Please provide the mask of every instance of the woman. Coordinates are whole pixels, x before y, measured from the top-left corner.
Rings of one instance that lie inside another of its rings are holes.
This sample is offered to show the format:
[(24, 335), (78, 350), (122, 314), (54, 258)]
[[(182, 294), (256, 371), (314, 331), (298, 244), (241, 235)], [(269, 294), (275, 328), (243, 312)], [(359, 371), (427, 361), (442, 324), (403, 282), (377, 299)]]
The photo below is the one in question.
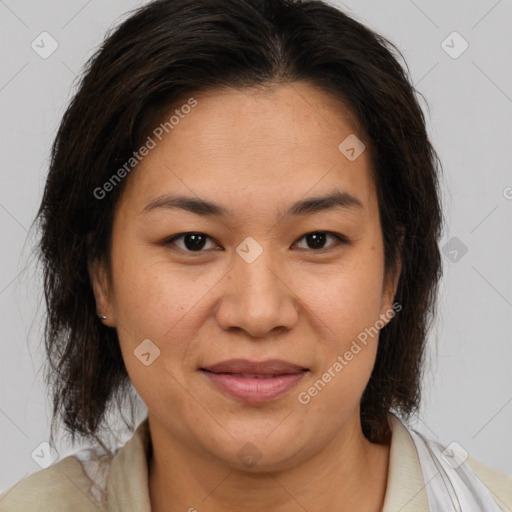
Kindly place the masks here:
[[(426, 134), (424, 119), (407, 76), (395, 58), (393, 45), (344, 14), (320, 1), (260, 0), (158, 0), (138, 10), (108, 37), (89, 65), (58, 132), (39, 216), (48, 314), (46, 341), (54, 400), (54, 423), (61, 418), (70, 436), (95, 440), (99, 446), (70, 456), (18, 483), (0, 497), (1, 510), (210, 511), (339, 511), (508, 510), (512, 505), (511, 479), (470, 458), (458, 445), (440, 446), (408, 428), (404, 421), (417, 410), (424, 348), (442, 267), (438, 247), (442, 220), (438, 191), (438, 160)], [(132, 385), (147, 407), (147, 417), (124, 446), (109, 451), (99, 434), (114, 403), (128, 395)]]

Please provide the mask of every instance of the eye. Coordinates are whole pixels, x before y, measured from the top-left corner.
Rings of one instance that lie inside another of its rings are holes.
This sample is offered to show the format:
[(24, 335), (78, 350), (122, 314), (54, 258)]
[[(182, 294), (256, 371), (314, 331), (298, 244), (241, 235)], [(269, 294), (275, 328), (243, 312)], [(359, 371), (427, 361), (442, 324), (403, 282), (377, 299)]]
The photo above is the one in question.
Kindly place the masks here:
[[(212, 238), (203, 233), (197, 232), (189, 232), (176, 235), (165, 241), (163, 245), (176, 245), (182, 251), (190, 253), (197, 253), (204, 252), (210, 248), (206, 247), (209, 240), (213, 245), (213, 249), (219, 246), (212, 242)], [(311, 249), (316, 252), (319, 252), (333, 248), (341, 244), (349, 244), (348, 240), (343, 236), (335, 233), (324, 231), (315, 231), (303, 235), (296, 243), (305, 240), (310, 246), (305, 249)], [(328, 247), (324, 247), (326, 240), (330, 237), (335, 240)]]
[[(184, 233), (176, 235), (169, 239), (165, 241), (165, 245), (174, 244), (178, 245), (179, 249), (188, 252), (205, 252), (201, 250), (207, 245), (207, 240), (212, 240), (209, 236), (199, 232), (191, 232), (189, 233)], [(180, 239), (183, 243), (181, 248), (176, 242)]]
[[(311, 245), (314, 251), (319, 252), (324, 250), (328, 250), (337, 246), (341, 244), (347, 244), (348, 240), (341, 235), (335, 233), (324, 231), (316, 231), (314, 232), (308, 233), (303, 236), (299, 240), (304, 240)], [(327, 247), (323, 247), (328, 237), (334, 238), (335, 243)]]

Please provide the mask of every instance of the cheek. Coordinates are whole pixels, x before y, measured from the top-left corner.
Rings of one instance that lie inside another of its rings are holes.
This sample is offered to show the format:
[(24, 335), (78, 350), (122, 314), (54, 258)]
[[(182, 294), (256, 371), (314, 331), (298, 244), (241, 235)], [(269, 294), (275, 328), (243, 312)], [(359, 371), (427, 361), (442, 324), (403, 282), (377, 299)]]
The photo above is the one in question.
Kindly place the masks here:
[(383, 266), (376, 250), (371, 249), (367, 251), (361, 251), (336, 269), (330, 279), (323, 279), (322, 283), (318, 283), (306, 290), (304, 296), (308, 298), (310, 305), (325, 323), (332, 333), (336, 335), (337, 343), (341, 348), (366, 328), (373, 326), (379, 318), (382, 296)]
[(114, 307), (117, 326), (132, 334), (134, 338), (146, 337), (160, 339), (187, 315), (207, 289), (208, 279), (198, 280), (189, 272), (170, 267), (170, 263), (160, 255), (155, 257), (154, 251), (127, 240), (125, 244), (119, 244), (113, 254)]
[(113, 277), (114, 285), (116, 327), (123, 357), (130, 380), (146, 405), (155, 411), (162, 407), (162, 402), (171, 401), (175, 412), (183, 415), (187, 407), (192, 406), (179, 383), (184, 381), (180, 366), (190, 347), (190, 315), (201, 296), (200, 290), (194, 292), (187, 280), (180, 278), (180, 273), (165, 271), (162, 262), (150, 262), (143, 252), (139, 254), (132, 249), (126, 252), (120, 246)]
[(310, 300), (309, 305), (318, 318), (318, 325), (324, 324), (324, 335), (317, 340), (322, 355), (319, 374), (312, 379), (315, 389), (309, 388), (313, 394), (322, 390), (322, 397), (316, 402), (328, 408), (339, 407), (342, 402), (345, 406), (356, 405), (370, 377), (374, 364), (378, 345), (379, 327), (383, 273), (383, 268), (377, 255), (378, 251), (369, 250), (359, 253), (358, 257), (339, 269), (335, 276), (325, 280), (324, 287), (321, 291), (317, 288), (315, 292), (311, 289), (306, 294)]
[(340, 426), (346, 420), (346, 416), (357, 407), (369, 380), (374, 366), (378, 345), (379, 330), (374, 326), (379, 317), (380, 295), (374, 291), (374, 287), (355, 287), (356, 283), (348, 279), (337, 287), (331, 286), (333, 301), (323, 300), (321, 304), (320, 323), (325, 324), (324, 336), (319, 336), (316, 341), (317, 345), (318, 363), (316, 370), (304, 384), (299, 391), (298, 399), (300, 404), (306, 404), (314, 410), (332, 414), (336, 424)]
[[(209, 314), (211, 316), (211, 297), (215, 295), (216, 286), (222, 283), (223, 269), (207, 272), (197, 267), (177, 266), (161, 255), (156, 256), (145, 247), (139, 247), (135, 244), (129, 247), (118, 246), (113, 258), (114, 306), (118, 336), (126, 367), (131, 378), (142, 389), (151, 383), (168, 381), (170, 386), (174, 380), (165, 371), (164, 367), (180, 380), (187, 369), (195, 364), (194, 355), (198, 348), (197, 344)], [(135, 356), (141, 343), (148, 338), (159, 350), (159, 356), (149, 373)]]

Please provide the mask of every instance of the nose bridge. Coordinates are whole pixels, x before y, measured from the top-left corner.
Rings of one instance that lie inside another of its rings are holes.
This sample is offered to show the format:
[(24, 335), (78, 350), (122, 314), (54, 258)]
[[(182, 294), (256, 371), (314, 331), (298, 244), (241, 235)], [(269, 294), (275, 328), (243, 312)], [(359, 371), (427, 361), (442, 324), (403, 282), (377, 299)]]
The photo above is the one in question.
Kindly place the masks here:
[(268, 295), (267, 300), (275, 300), (279, 294), (279, 281), (276, 276), (276, 265), (271, 264), (274, 262), (270, 250), (266, 250), (253, 261), (247, 261), (240, 257), (234, 266), (234, 271), (239, 279), (239, 288), (247, 297)]
[(230, 281), (232, 285), (228, 294), (230, 299), (222, 304), (218, 312), (218, 320), (223, 328), (241, 328), (253, 336), (261, 336), (277, 327), (291, 328), (297, 320), (297, 310), (293, 293), (284, 283), (285, 278), (278, 275), (282, 270), (282, 266), (278, 264), (276, 257), (271, 252), (270, 245), (264, 248), (255, 240), (249, 237), (237, 247), (233, 267), (230, 273)]

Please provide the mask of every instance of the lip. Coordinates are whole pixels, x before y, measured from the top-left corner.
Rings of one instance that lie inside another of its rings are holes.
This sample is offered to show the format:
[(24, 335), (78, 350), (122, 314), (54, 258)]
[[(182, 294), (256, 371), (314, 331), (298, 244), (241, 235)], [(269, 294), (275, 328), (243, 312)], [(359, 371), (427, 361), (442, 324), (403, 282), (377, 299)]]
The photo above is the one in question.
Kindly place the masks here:
[(280, 375), (297, 373), (307, 369), (302, 366), (278, 359), (272, 359), (258, 362), (245, 359), (232, 359), (209, 366), (200, 369), (205, 370), (215, 373), (258, 374), (265, 375)]
[[(234, 398), (249, 403), (261, 403), (275, 399), (293, 389), (309, 370), (298, 365), (277, 359), (258, 362), (241, 359), (234, 359), (200, 369), (203, 374), (220, 390)], [(245, 374), (250, 376), (241, 376)]]

